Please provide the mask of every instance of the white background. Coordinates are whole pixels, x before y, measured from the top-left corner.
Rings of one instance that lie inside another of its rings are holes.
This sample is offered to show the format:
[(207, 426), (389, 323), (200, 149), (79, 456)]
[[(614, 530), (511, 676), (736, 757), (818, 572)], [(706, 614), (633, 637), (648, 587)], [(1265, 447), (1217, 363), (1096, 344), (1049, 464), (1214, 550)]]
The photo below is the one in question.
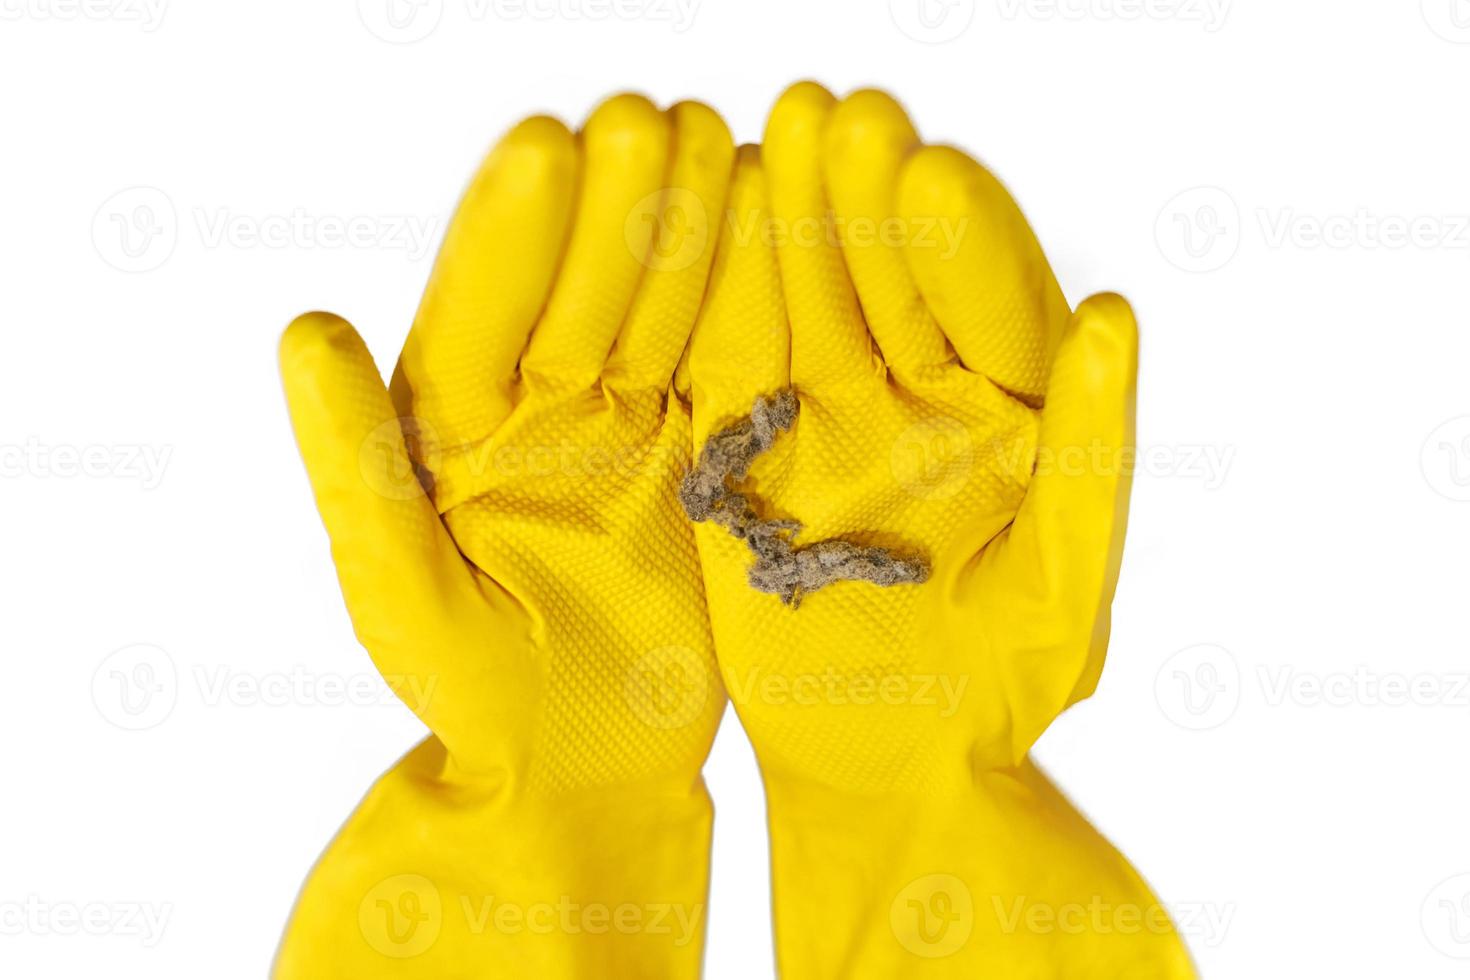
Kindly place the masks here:
[[(543, 110), (576, 122), (602, 97), (622, 88), (713, 103), (742, 140), (759, 140), (765, 109), (788, 82), (811, 75), (838, 91), (879, 83), (909, 105), (926, 139), (962, 144), (1005, 178), (1037, 228), (1071, 300), (1108, 287), (1131, 296), (1144, 329), (1139, 441), (1154, 450), (1138, 480), (1109, 668), (1097, 697), (1056, 723), (1039, 748), (1041, 762), (1133, 859), (1179, 916), (1207, 977), (1463, 977), (1470, 966), (1467, 595), (1470, 591), (1469, 131), (1470, 3), (1454, 0), (929, 0), (810, 3), (758, 0), (632, 0), (600, 19), (571, 0), (529, 0), (531, 8), (478, 0), (428, 0), (395, 30), (384, 1), (304, 3), (299, 0), (0, 0), (0, 593), (4, 629), (0, 716), (6, 754), (0, 826), (0, 973), (8, 977), (262, 977), (303, 874), (371, 781), (421, 735), (417, 721), (397, 704), (328, 705), (315, 682), (374, 677), (351, 633), (285, 415), (273, 358), (277, 332), (295, 312), (326, 307), (354, 320), (385, 368), (393, 362), (430, 266), (436, 237), (482, 152), (517, 117)], [(727, 979), (772, 976), (762, 799), (751, 752), (730, 717), (707, 769), (719, 810), (707, 975)], [(143, 666), (166, 686), (141, 717), (125, 714), (107, 678)], [(36, 922), (35, 910), (97, 914), (100, 936)], [(365, 241), (333, 247), (316, 233), (359, 217)], [(141, 909), (163, 918), (161, 934), (130, 918)]]

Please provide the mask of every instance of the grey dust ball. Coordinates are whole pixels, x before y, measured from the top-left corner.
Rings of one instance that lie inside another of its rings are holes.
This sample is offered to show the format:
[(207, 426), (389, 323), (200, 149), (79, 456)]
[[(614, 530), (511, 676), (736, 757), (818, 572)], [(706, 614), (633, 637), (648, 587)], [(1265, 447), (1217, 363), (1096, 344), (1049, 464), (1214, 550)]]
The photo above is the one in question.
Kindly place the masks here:
[(713, 521), (747, 544), (757, 559), (747, 573), (752, 588), (779, 596), (784, 603), (796, 607), (802, 595), (842, 580), (866, 581), (881, 586), (921, 583), (928, 578), (929, 564), (921, 557), (901, 557), (885, 548), (866, 546), (835, 537), (800, 546), (794, 543), (803, 526), (799, 521), (760, 518), (748, 497), (734, 487), (745, 478), (754, 459), (772, 447), (778, 433), (791, 430), (799, 410), (795, 394), (788, 390), (757, 398), (749, 416), (713, 434), (704, 445), (696, 465), (680, 484), (679, 499), (688, 517), (695, 522)]

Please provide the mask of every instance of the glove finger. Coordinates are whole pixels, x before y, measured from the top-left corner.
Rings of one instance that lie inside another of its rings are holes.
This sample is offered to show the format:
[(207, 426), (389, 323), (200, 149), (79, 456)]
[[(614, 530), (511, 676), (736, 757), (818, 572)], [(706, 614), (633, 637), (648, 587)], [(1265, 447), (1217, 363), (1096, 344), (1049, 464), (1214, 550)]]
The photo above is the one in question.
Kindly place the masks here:
[(701, 447), (711, 432), (749, 413), (756, 396), (788, 387), (790, 338), (777, 258), (766, 231), (770, 218), (766, 179), (759, 146), (745, 145), (739, 149), (729, 192), (728, 217), (722, 224), (708, 291), (689, 349), (688, 364), (693, 387), (695, 447)]
[(932, 227), (934, 241), (921, 243), (925, 236), (916, 233), (905, 249), (908, 263), (926, 303), (966, 367), (1034, 405), (1045, 390), (1051, 353), (1071, 311), (1028, 224), (1006, 189), (985, 168), (954, 148), (923, 147), (909, 158), (899, 179), (898, 212), (910, 228)]
[(791, 381), (800, 389), (812, 389), (872, 377), (876, 368), (870, 338), (846, 267), (824, 191), (822, 177), (822, 151), (825, 129), (836, 101), (828, 91), (815, 83), (801, 82), (788, 89), (773, 107), (765, 129), (762, 158), (767, 176), (773, 225), (791, 330)]
[(722, 118), (706, 105), (686, 101), (669, 109), (673, 132), (673, 152), (666, 186), (628, 216), (626, 231), (631, 237), (640, 222), (650, 227), (653, 238), (644, 261), (646, 267), (631, 309), (602, 375), (611, 388), (667, 387), (688, 341), (707, 284), (734, 159), (734, 143)]
[[(367, 348), (349, 323), (329, 313), (307, 313), (291, 323), (281, 337), (279, 359), (293, 426), (320, 512), (330, 538), (335, 566), (356, 634), (390, 684), (416, 713), (449, 743), (461, 725), (451, 717), (444, 697), (427, 697), (433, 690), (465, 690), (460, 666), (443, 658), (458, 647), (449, 632), (481, 629), (489, 608), (414, 472), (402, 426)], [(431, 432), (420, 432), (416, 457), (432, 459), (436, 451)], [(505, 629), (478, 635), (507, 635)]]
[(1134, 458), (1134, 413), (1137, 366), (1137, 328), (1127, 301), (1117, 295), (1104, 294), (1085, 300), (1071, 320), (1057, 351), (1041, 419), (1035, 473), (1011, 529), (986, 553), (976, 585), (982, 597), (1006, 597), (981, 613), (1017, 639), (1002, 668), (1008, 672), (1008, 687), (1017, 697), (1015, 749), (1019, 757), (1065, 707), (1088, 696), (1095, 686), (1108, 642), (1111, 604), (1119, 574)]
[(431, 421), (448, 448), (476, 441), (492, 433), (509, 411), (517, 362), (548, 294), (565, 239), (576, 187), (577, 151), (574, 138), (558, 120), (533, 116), (513, 128), (490, 154), (468, 188), (451, 223), (393, 379), (392, 394), (399, 413)]
[(899, 376), (917, 374), (952, 359), (948, 344), (920, 294), (905, 261), (902, 243), (917, 232), (895, 216), (895, 195), (903, 162), (918, 145), (918, 136), (903, 109), (887, 93), (863, 89), (848, 96), (837, 106), (827, 128), (823, 157), (826, 188), (840, 227), (844, 229), (843, 254), (869, 330), (889, 367)]
[(520, 364), (527, 382), (558, 388), (585, 388), (597, 378), (629, 309), (644, 269), (643, 261), (653, 238), (649, 223), (629, 220), (643, 202), (663, 186), (670, 142), (670, 122), (664, 114), (639, 95), (619, 95), (603, 103), (590, 116), (580, 136), (583, 153), (582, 182), (570, 242), (552, 294)]

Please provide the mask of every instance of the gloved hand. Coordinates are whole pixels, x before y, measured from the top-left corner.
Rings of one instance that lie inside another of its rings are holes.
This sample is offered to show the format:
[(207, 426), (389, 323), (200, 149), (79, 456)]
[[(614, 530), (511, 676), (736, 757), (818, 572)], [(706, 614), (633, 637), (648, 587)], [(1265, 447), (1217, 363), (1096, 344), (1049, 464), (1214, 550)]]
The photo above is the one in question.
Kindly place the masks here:
[(388, 392), (354, 328), (329, 314), (307, 314), (287, 328), (279, 352), (292, 418), (357, 635), (376, 664), (433, 733), (376, 784), (310, 874), (289, 924), (274, 972), (281, 980), (388, 977), (695, 978), (701, 961), (711, 808), (699, 771), (722, 711), (695, 545), (673, 494), (690, 455), (690, 414), (669, 389), (697, 313), (713, 252), (699, 243), (721, 210), (734, 152), (728, 131), (711, 109), (686, 102), (663, 114), (641, 98), (623, 95), (600, 106), (576, 137), (551, 118), (528, 118), (505, 137), (476, 176), (454, 218)]
[(755, 399), (792, 386), (800, 402), (794, 425), (775, 435), (736, 488), (759, 519), (801, 523), (796, 549), (838, 537), (928, 567), (922, 584), (842, 581), (799, 592), (793, 605), (751, 587), (751, 548), (712, 521), (696, 527), (724, 683), (754, 744), (768, 790), (778, 954), (783, 978), (1184, 978), (1193, 972), (1167, 915), (1139, 876), (1028, 760), (1028, 748), (1063, 709), (1092, 692), (1103, 661), (1127, 507), (1136, 359), (1134, 317), (1119, 296), (1096, 296), (1072, 313), (1019, 209), (992, 175), (954, 149), (922, 146), (900, 107), (882, 93), (858, 92), (840, 103), (810, 82), (791, 88), (772, 110), (761, 151), (742, 150), (731, 190), (732, 212), (689, 356), (696, 447), (750, 413)]

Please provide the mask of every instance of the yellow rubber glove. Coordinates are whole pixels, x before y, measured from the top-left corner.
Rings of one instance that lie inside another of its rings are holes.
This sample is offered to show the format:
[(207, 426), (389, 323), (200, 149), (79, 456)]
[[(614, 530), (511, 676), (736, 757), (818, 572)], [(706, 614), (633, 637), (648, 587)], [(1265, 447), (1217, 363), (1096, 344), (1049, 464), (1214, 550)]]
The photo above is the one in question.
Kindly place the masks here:
[(990, 174), (956, 150), (922, 146), (901, 109), (884, 94), (862, 91), (841, 102), (807, 82), (789, 89), (772, 111), (761, 150), (742, 149), (731, 191), (732, 209), (688, 362), (694, 390), (696, 446), (750, 412), (756, 396), (794, 387), (800, 412), (738, 486), (760, 517), (802, 522), (797, 546), (837, 537), (927, 559), (927, 581), (886, 587), (846, 580), (807, 592), (796, 607), (751, 588), (749, 548), (711, 522), (696, 527), (721, 670), (760, 760), (769, 799), (778, 959), (785, 980), (960, 978), (1184, 978), (1194, 974), (1166, 913), (1130, 865), (1027, 760), (1029, 746), (1064, 708), (1091, 693), (1103, 661), (1126, 514), (1136, 362), (1135, 321), (1121, 297), (1094, 296), (1072, 314), (1016, 204)]
[(711, 806), (699, 772), (722, 710), (695, 545), (673, 494), (690, 455), (690, 414), (670, 389), (703, 294), (713, 249), (698, 245), (727, 190), (734, 149), (723, 122), (707, 107), (683, 103), (663, 114), (641, 98), (623, 95), (600, 106), (576, 137), (551, 118), (528, 118), (502, 140), (471, 184), (448, 233), (389, 392), (353, 327), (329, 314), (307, 314), (286, 329), (280, 358), (293, 421), (357, 635), (384, 675), (433, 733), (374, 786), (308, 877), (274, 967), (278, 978), (695, 978), (701, 963)]

